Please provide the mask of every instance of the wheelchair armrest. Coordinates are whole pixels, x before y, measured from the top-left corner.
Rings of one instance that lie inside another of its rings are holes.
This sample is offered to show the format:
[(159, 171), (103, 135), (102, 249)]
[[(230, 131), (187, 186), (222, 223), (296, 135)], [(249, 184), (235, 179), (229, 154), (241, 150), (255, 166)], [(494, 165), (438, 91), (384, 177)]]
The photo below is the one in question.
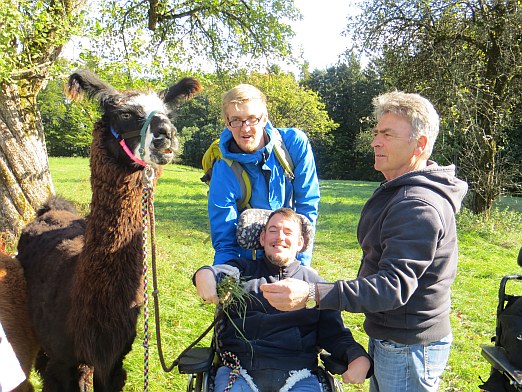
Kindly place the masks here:
[(178, 365), (178, 369), (179, 373), (184, 374), (193, 374), (202, 372), (209, 371), (212, 365), (214, 359), (215, 353), (214, 349), (211, 347), (193, 347), (186, 353), (181, 357)]
[(518, 384), (518, 385), (522, 385), (522, 372), (518, 369), (511, 363), (507, 357), (506, 352), (504, 348), (499, 346), (490, 346), (482, 345), (482, 355), (491, 365), (494, 368), (507, 377), (510, 381), (512, 380)]
[(333, 374), (342, 374), (346, 371), (348, 367), (346, 363), (345, 363), (339, 359), (335, 358), (329, 353), (323, 350), (320, 354), (320, 358), (324, 366), (327, 371)]

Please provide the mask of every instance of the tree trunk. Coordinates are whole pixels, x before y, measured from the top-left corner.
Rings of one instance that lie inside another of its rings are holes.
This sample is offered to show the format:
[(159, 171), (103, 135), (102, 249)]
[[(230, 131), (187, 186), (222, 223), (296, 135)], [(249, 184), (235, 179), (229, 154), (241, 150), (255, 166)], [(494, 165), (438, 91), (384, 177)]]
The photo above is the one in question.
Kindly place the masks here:
[(471, 187), (471, 203), (470, 207), (473, 213), (478, 214), (482, 214), (487, 219), (489, 218), (494, 202), (500, 194), (501, 184), (501, 179), (497, 177), (497, 167), (496, 163), (497, 153), (497, 144), (493, 137), (484, 137), (485, 134), (489, 135), (492, 133), (485, 133), (481, 132), (475, 135), (478, 147), (473, 153), (475, 157), (477, 157), (475, 165), (473, 165), (471, 170), (472, 176), (470, 183)]
[(34, 217), (35, 210), (55, 191), (50, 174), (42, 124), (36, 103), (36, 96), (32, 87), (24, 88), (22, 83), (19, 84), (0, 84), (0, 194), (2, 201), (0, 205), (0, 235), (9, 247), (14, 245), (22, 227)]

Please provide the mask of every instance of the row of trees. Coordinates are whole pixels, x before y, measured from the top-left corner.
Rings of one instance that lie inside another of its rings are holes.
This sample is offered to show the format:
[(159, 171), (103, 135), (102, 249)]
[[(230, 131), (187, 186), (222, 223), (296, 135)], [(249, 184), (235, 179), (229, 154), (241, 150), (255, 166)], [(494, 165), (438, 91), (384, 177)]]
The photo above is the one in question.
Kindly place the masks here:
[[(292, 1), (282, 0), (202, 0), (183, 2), (178, 0), (130, 1), (112, 0), (100, 3), (99, 8), (79, 15), (84, 2), (79, 0), (45, 1), (18, 0), (0, 11), (0, 19), (8, 27), (0, 35), (0, 48), (9, 55), (0, 58), (0, 158), (2, 178), (0, 193), (3, 197), (1, 230), (15, 233), (45, 197), (52, 193), (52, 183), (48, 170), (44, 132), (49, 154), (85, 154), (89, 145), (91, 124), (98, 115), (93, 107), (69, 105), (63, 100), (58, 72), (67, 75), (72, 65), (58, 60), (58, 54), (71, 35), (79, 32), (91, 38), (89, 50), (81, 53), (82, 66), (93, 69), (116, 87), (161, 87), (186, 74), (199, 76), (206, 90), (181, 109), (177, 123), (183, 145), (182, 162), (197, 166), (204, 150), (221, 131), (220, 98), (223, 91), (240, 82), (248, 82), (260, 87), (268, 95), (270, 116), (275, 125), (300, 127), (308, 132), (314, 148), (321, 178), (375, 179), (367, 130), (371, 127), (371, 97), (393, 88), (420, 93), (433, 101), (444, 120), (434, 156), (441, 163), (457, 163), (459, 175), (470, 183), (470, 207), (474, 212), (488, 214), (496, 198), (506, 191), (520, 192), (522, 149), (522, 49), (522, 14), (518, 0), (424, 1), (373, 0), (362, 3), (361, 13), (348, 21), (347, 34), (353, 35), (356, 44), (335, 67), (310, 72), (304, 64), (299, 81), (273, 64), (291, 60), (289, 42), (292, 32), (285, 22), (299, 17)], [(202, 60), (214, 61), (215, 71), (204, 75), (187, 66)], [(362, 68), (357, 54), (365, 53), (371, 59), (369, 67)], [(49, 85), (36, 101), (36, 97), (50, 79)], [(238, 63), (245, 64), (245, 69), (237, 70)]]
[(438, 152), (458, 165), (460, 175), (470, 184), (470, 206), (473, 212), (488, 214), (495, 200), (507, 189), (520, 193), (521, 168), (522, 60), (522, 13), (520, 0), (471, 0), (463, 2), (459, 0), (430, 1), (420, 0), (373, 0), (362, 4), (362, 14), (351, 18), (348, 28), (355, 38), (359, 48), (369, 54), (378, 53), (377, 61), (379, 72), (389, 85), (403, 90), (420, 92), (434, 102), (444, 122)]
[[(381, 179), (380, 175), (373, 170), (373, 158), (366, 132), (371, 125), (371, 98), (383, 91), (384, 87), (376, 72), (370, 68), (362, 69), (356, 58), (351, 56), (328, 70), (316, 70), (298, 81), (293, 74), (283, 72), (275, 66), (264, 72), (252, 72), (241, 70), (232, 73), (202, 74), (198, 76), (205, 86), (203, 92), (178, 109), (176, 122), (180, 144), (180, 163), (200, 168), (203, 154), (213, 140), (218, 137), (224, 125), (221, 116), (221, 94), (238, 83), (250, 83), (259, 87), (268, 96), (269, 118), (278, 127), (295, 127), (305, 130), (309, 135), (315, 154), (320, 177), (324, 179), (351, 179), (358, 180)], [(49, 154), (55, 156), (88, 155), (91, 136), (92, 121), (97, 118), (95, 105), (89, 104), (81, 106), (63, 101), (63, 81), (57, 80), (50, 83), (39, 97), (39, 102)], [(125, 87), (112, 71), (101, 77)], [(168, 82), (155, 81), (160, 88)], [(182, 72), (172, 71), (172, 75), (182, 76)]]

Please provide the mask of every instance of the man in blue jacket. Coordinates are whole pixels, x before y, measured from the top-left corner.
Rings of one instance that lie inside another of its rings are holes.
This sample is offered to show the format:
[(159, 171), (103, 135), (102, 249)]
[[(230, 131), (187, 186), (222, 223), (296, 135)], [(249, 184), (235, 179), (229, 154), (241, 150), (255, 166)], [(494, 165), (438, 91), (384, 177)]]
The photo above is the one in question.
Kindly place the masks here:
[[(271, 213), (260, 237), (260, 242), (265, 251), (262, 259), (255, 263), (247, 259), (233, 259), (224, 264), (202, 267), (194, 274), (194, 282), (200, 296), (205, 302), (218, 304), (217, 283), (229, 275), (242, 282), (243, 290), (249, 295), (244, 298), (244, 307), (239, 304), (231, 304), (226, 308), (227, 314), (216, 328), (218, 339), (217, 349), (224, 361), (223, 367), (218, 368), (214, 383), (215, 391), (258, 391), (269, 392), (282, 391), (317, 392), (322, 390), (315, 372), (318, 365), (318, 347), (325, 349), (340, 362), (346, 364), (346, 369), (342, 375), (343, 382), (361, 384), (371, 373), (371, 363), (363, 347), (355, 341), (349, 329), (344, 326), (340, 312), (333, 310), (319, 310), (314, 307), (289, 313), (274, 309), (263, 296), (259, 288), (261, 284), (287, 278), (313, 283), (325, 281), (312, 269), (302, 266), (295, 258), (297, 253), (308, 241), (303, 234), (303, 218), (288, 208), (281, 208)], [(232, 379), (232, 389), (225, 389)]]
[(311, 292), (315, 294), (319, 309), (334, 309), (365, 313), (364, 329), (369, 336), (369, 353), (374, 361), (374, 372), (370, 384), (370, 392), (433, 392), (438, 389), (441, 375), (448, 360), (452, 338), (450, 319), (450, 287), (456, 276), (458, 257), (455, 215), (459, 210), (467, 189), (467, 184), (455, 176), (455, 165), (441, 166), (429, 159), (439, 130), (439, 117), (432, 104), (420, 95), (395, 91), (374, 98), (375, 115), (377, 124), (373, 132), (374, 167), (386, 177), (363, 207), (357, 231), (358, 240), (362, 250), (362, 258), (357, 278), (329, 283), (317, 283), (314, 291), (303, 281), (290, 279), (261, 286), (265, 296), (274, 307), (281, 310), (291, 310), (303, 308)]
[[(320, 194), (314, 156), (307, 136), (303, 131), (293, 128), (274, 129), (268, 118), (266, 96), (255, 87), (247, 84), (240, 84), (223, 95), (222, 112), (226, 127), (222, 132), (220, 138), (220, 149), (223, 157), (240, 163), (249, 177), (252, 189), (250, 207), (273, 210), (283, 207), (289, 207), (308, 218), (314, 227), (317, 219)], [(214, 264), (221, 264), (233, 258), (242, 257), (253, 258), (251, 251), (242, 250), (237, 243), (235, 234), (239, 213), (238, 204), (242, 196), (240, 184), (230, 166), (223, 160), (217, 160), (213, 166), (208, 198), (208, 211), (211, 232), (212, 244), (215, 251)], [(289, 179), (275, 153), (276, 133), (279, 133), (294, 165), (294, 180)], [(311, 260), (312, 246), (306, 252), (298, 255), (298, 260), (305, 265), (310, 265)]]

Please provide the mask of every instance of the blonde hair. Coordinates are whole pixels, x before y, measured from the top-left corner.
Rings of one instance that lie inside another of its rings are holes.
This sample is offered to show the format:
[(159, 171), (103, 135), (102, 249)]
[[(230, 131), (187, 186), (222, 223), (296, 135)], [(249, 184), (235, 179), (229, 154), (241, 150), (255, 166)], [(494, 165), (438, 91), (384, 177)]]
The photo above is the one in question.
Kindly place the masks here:
[(267, 100), (265, 95), (260, 90), (253, 86), (249, 84), (240, 84), (231, 89), (223, 94), (222, 101), (222, 114), (224, 119), (227, 120), (227, 109), (230, 104), (242, 104), (242, 103), (257, 99), (261, 100), (265, 108), (265, 113), (262, 114), (267, 114), (266, 104)]
[(430, 101), (418, 94), (408, 93), (398, 91), (394, 91), (377, 96), (373, 99), (374, 113), (375, 118), (378, 122), (385, 113), (391, 113), (403, 117), (408, 120), (412, 127), (410, 135), (410, 140), (418, 140), (420, 136), (425, 136), (427, 140), (426, 148), (423, 155), (427, 160), (431, 155), (435, 141), (439, 132), (439, 115)]

